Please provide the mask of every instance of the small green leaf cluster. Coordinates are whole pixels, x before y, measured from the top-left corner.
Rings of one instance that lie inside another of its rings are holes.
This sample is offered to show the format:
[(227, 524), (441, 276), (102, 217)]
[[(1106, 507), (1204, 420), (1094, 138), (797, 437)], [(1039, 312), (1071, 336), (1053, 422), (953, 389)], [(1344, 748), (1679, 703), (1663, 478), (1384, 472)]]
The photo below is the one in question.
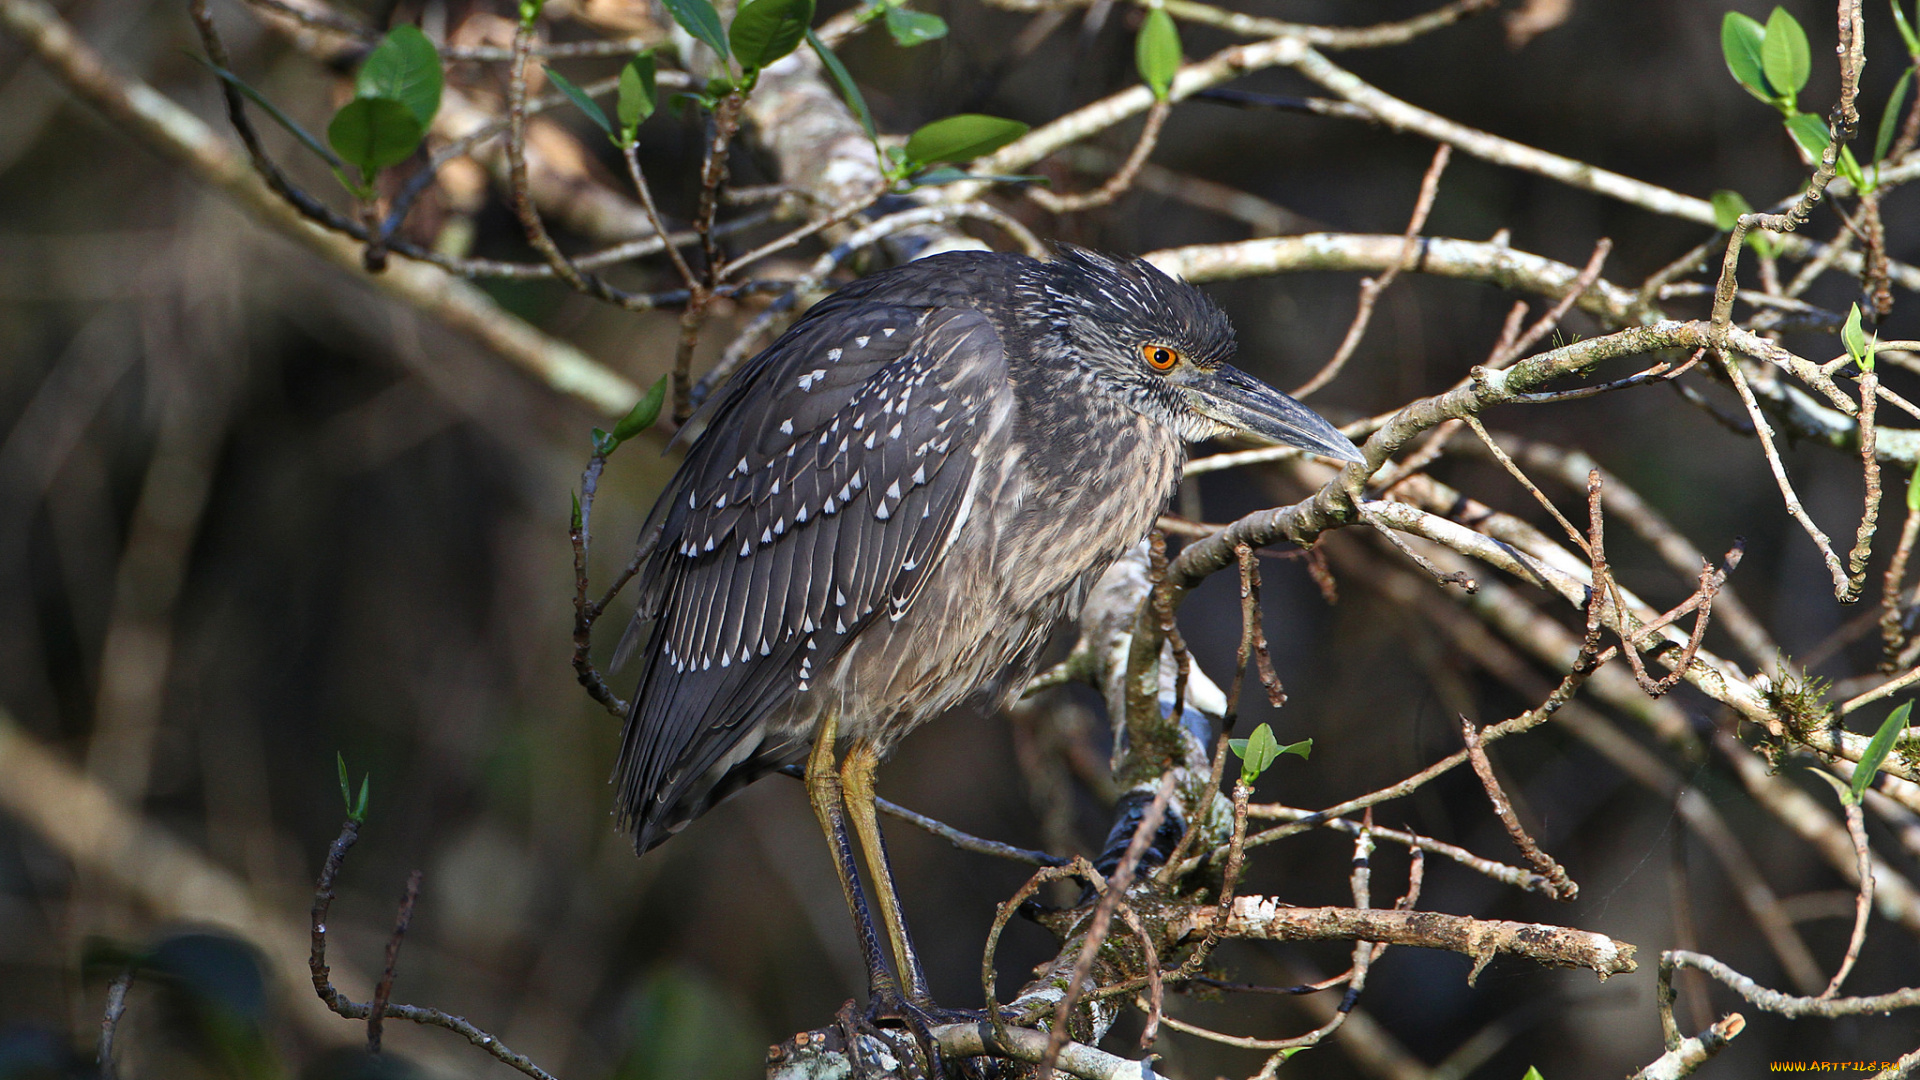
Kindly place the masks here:
[(422, 31), (408, 24), (391, 30), (368, 56), (355, 81), (355, 97), (338, 111), (327, 128), (327, 141), (338, 156), (359, 171), (358, 185), (342, 175), (343, 181), (362, 199), (372, 198), (373, 179), (380, 170), (402, 162), (418, 148), (439, 108), (444, 75), (438, 52)]
[(667, 377), (662, 375), (610, 432), (597, 428), (592, 429), (591, 437), (595, 454), (604, 457), (611, 454), (621, 444), (633, 438), (653, 426), (662, 411), (668, 383)]
[(944, 163), (962, 164), (995, 151), (1026, 134), (1030, 126), (1017, 121), (979, 114), (961, 114), (936, 120), (916, 130), (903, 145), (882, 145), (864, 99), (840, 59), (810, 30), (807, 39), (821, 59), (823, 66), (875, 145), (883, 173), (890, 184), (913, 187), (937, 185), (972, 179), (1025, 181), (1033, 177), (974, 176), (956, 168), (927, 168)]
[(1182, 48), (1178, 30), (1171, 16), (1161, 7), (1156, 5), (1149, 10), (1136, 39), (1136, 64), (1142, 79), (1157, 99), (1163, 101), (1168, 98), (1173, 80), (1181, 64)]
[(618, 82), (615, 118), (610, 120), (604, 111), (583, 89), (552, 69), (548, 69), (547, 76), (618, 148), (625, 150), (637, 144), (639, 126), (655, 111), (657, 104), (657, 72), (654, 54), (650, 49), (633, 57), (622, 70)]
[(370, 774), (364, 775), (356, 798), (352, 790), (343, 754), (336, 753), (336, 760), (340, 787), (348, 818), (357, 824), (364, 821), (368, 805), (370, 782)]
[(1285, 745), (1279, 744), (1268, 724), (1263, 723), (1254, 730), (1249, 738), (1229, 740), (1229, 748), (1242, 762), (1240, 781), (1249, 787), (1282, 755), (1292, 753), (1305, 759), (1309, 757), (1312, 746), (1312, 739)]
[[(995, 151), (1026, 134), (1030, 126), (1017, 121), (978, 114), (962, 114), (934, 121), (916, 130), (903, 145), (882, 144), (864, 97), (839, 57), (809, 28), (804, 38), (820, 60), (825, 71), (875, 147), (883, 174), (890, 184), (912, 187), (931, 186), (971, 179), (1026, 181), (1033, 177), (974, 176), (956, 168), (928, 168), (944, 164), (962, 164)], [(906, 48), (945, 36), (948, 27), (939, 17), (906, 9), (900, 0), (873, 0), (862, 14), (863, 21), (884, 17), (895, 41)]]
[[(1799, 111), (1798, 95), (1805, 86), (1811, 73), (1811, 53), (1806, 33), (1796, 19), (1782, 8), (1775, 7), (1764, 25), (1741, 12), (1728, 12), (1723, 18), (1721, 39), (1724, 59), (1734, 79), (1754, 96), (1779, 110), (1785, 130), (1804, 154), (1813, 161), (1821, 160), (1832, 138), (1828, 125), (1820, 116)], [(1872, 176), (1863, 170), (1849, 146), (1840, 146), (1835, 168), (1859, 193), (1870, 193), (1877, 185), (1879, 167), (1895, 137), (1902, 104), (1911, 84), (1911, 66), (1899, 79), (1883, 112), (1876, 136)], [(1910, 54), (1920, 58), (1920, 37), (1914, 34), (1898, 0), (1892, 0), (1893, 11)]]
[(1843, 345), (1856, 367), (1865, 372), (1873, 370), (1877, 345), (1877, 332), (1870, 341), (1863, 332), (1861, 310), (1856, 302), (1851, 308), (1842, 328), (1841, 335)]
[(865, 0), (858, 17), (862, 24), (883, 20), (895, 42), (903, 48), (910, 48), (948, 36), (949, 29), (945, 20), (934, 14), (911, 10), (905, 6), (905, 0)]
[(232, 72), (196, 56), (223, 81), (267, 112), (269, 116), (330, 166), (338, 180), (360, 200), (374, 198), (373, 181), (379, 171), (405, 160), (419, 147), (440, 106), (444, 77), (437, 49), (419, 28), (404, 24), (389, 32), (368, 56), (356, 79), (354, 98), (338, 110), (328, 126), (326, 143), (321, 142), (260, 93)]
[(794, 52), (806, 37), (815, 12), (815, 0), (750, 0), (738, 8), (730, 27), (723, 27), (719, 13), (708, 0), (663, 0), (675, 23), (708, 48), (719, 58), (724, 72), (711, 78), (702, 92), (683, 96), (710, 110), (729, 94), (751, 92), (763, 69)]

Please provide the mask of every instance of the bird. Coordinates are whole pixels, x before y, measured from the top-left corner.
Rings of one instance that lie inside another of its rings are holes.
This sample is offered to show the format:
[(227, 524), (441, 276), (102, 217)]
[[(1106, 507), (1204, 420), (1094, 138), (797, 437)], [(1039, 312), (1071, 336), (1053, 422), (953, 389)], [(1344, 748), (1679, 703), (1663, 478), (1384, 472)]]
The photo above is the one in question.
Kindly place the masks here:
[[(897, 901), (874, 806), (876, 765), (912, 729), (966, 702), (1004, 702), (1032, 676), (1053, 628), (1076, 615), (1100, 574), (1147, 535), (1179, 482), (1189, 443), (1231, 433), (1287, 445), (1342, 462), (1361, 459), (1352, 442), (1309, 408), (1229, 365), (1236, 343), (1230, 320), (1202, 291), (1139, 261), (1060, 244), (1051, 260), (994, 252), (942, 252), (862, 278), (825, 297), (713, 394), (676, 437), (687, 452), (640, 532), (637, 609), (614, 663), (638, 649), (644, 660), (620, 745), (616, 817), (642, 854), (748, 783), (804, 758), (807, 795), (828, 843), (869, 971), (869, 1008), (877, 1015), (926, 1016), (933, 1005)], [(857, 836), (894, 962), (888, 965), (864, 901), (848, 823)]]

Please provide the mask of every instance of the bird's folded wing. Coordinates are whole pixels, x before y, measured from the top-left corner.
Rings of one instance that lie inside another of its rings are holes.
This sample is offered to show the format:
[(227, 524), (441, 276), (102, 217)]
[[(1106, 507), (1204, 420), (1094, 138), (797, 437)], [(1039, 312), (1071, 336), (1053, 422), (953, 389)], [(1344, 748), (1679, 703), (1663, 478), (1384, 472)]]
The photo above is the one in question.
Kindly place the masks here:
[(641, 617), (655, 620), (643, 674), (625, 733), (620, 770), (622, 817), (641, 826), (700, 794), (716, 763), (758, 747), (760, 722), (816, 680), (845, 645), (870, 624), (879, 633), (902, 616), (941, 558), (973, 495), (978, 427), (1008, 383), (1001, 340), (989, 321), (975, 311), (866, 303), (800, 322), (731, 383), (655, 511), (656, 544), (641, 573)]

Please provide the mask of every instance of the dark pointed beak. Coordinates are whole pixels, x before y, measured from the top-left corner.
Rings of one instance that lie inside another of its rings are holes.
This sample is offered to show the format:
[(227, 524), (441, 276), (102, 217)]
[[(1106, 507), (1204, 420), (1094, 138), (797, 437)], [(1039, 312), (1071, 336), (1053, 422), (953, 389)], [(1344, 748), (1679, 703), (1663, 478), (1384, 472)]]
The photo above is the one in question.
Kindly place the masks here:
[(1196, 411), (1241, 433), (1344, 462), (1364, 460), (1358, 448), (1329, 422), (1293, 398), (1270, 387), (1235, 368), (1222, 363), (1190, 387), (1190, 400)]

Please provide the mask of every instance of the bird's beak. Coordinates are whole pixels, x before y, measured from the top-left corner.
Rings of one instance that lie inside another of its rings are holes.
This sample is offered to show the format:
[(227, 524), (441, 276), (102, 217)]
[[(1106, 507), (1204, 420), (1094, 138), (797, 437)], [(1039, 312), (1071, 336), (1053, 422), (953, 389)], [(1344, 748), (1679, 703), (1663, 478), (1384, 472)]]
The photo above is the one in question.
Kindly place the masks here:
[(1195, 411), (1235, 431), (1344, 462), (1364, 460), (1358, 448), (1334, 426), (1297, 400), (1271, 388), (1236, 368), (1223, 364), (1211, 370), (1207, 377), (1189, 386), (1188, 397)]

